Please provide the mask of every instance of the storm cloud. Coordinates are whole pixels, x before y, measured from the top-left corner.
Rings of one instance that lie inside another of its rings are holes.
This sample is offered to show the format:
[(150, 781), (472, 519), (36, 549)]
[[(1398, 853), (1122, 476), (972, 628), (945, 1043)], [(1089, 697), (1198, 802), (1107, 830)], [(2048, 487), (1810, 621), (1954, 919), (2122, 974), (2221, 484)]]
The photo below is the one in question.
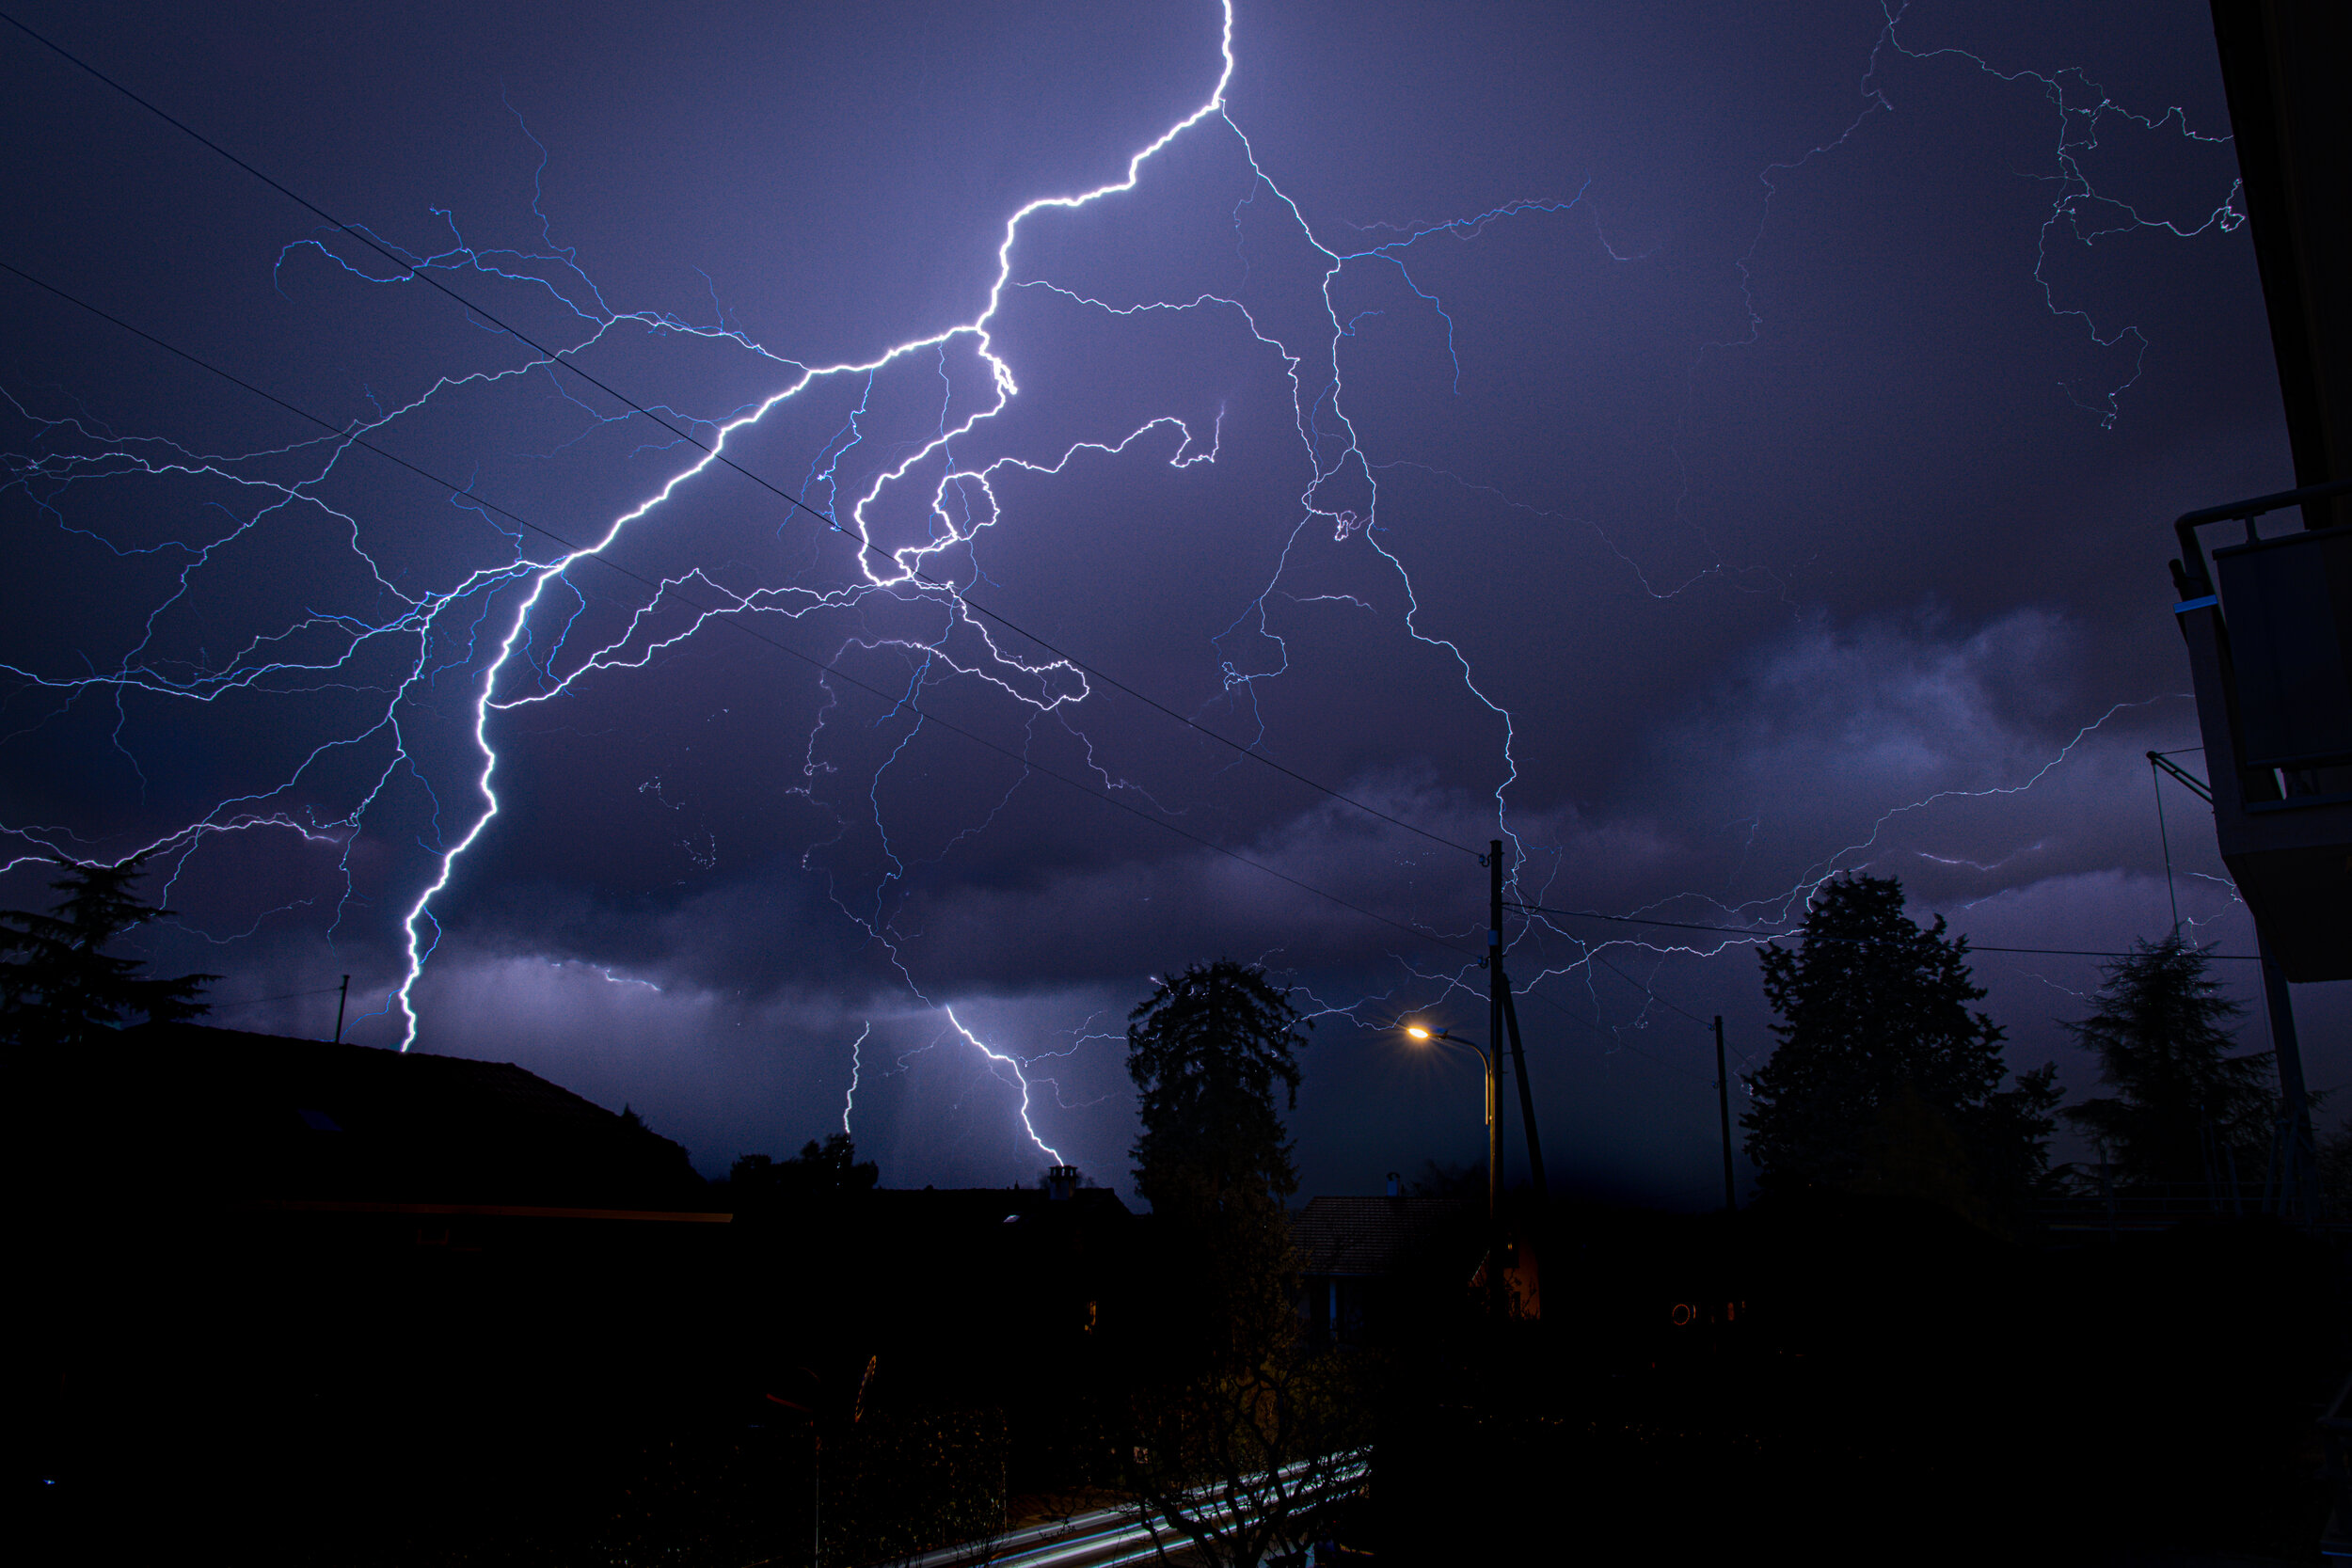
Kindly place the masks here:
[[(40, 905), (45, 853), (118, 856), (151, 847), (178, 920), (142, 936), (157, 964), (222, 972), (219, 1022), (324, 1035), (347, 972), (358, 1038), (519, 1062), (679, 1137), (707, 1172), (849, 1124), (893, 1185), (1030, 1180), (1051, 1150), (1120, 1181), (1132, 1132), (1122, 1019), (1167, 967), (1227, 955), (1268, 965), (1318, 1022), (1295, 1127), (1309, 1189), (1372, 1191), (1383, 1171), (1476, 1152), (1475, 1086), (1397, 1043), (1407, 1009), (1478, 1019), (1486, 841), (1516, 851), (1512, 938), (1547, 1139), (1567, 1181), (1677, 1201), (1707, 1200), (1715, 1013), (1751, 1064), (1769, 1047), (1751, 935), (1623, 924), (1623, 917), (1780, 931), (1824, 876), (1867, 868), (1989, 946), (2117, 950), (2182, 918), (2224, 955), (2252, 951), (2197, 802), (2172, 792), (2163, 832), (2145, 752), (2196, 744), (2164, 562), (2173, 514), (2283, 483), (2289, 471), (2259, 289), (2202, 8), (1531, 8), (1250, 7), (1224, 13), (1218, 6), (804, 8), (424, 8), (343, 18), (280, 5), (31, 7), (25, 22), (354, 227), (331, 227), (36, 44), (5, 53), (13, 265), (383, 450), (357, 447), (17, 277), (0, 380), (7, 540), (0, 902)], [(2097, 958), (1986, 953), (1978, 965), (2016, 1060), (2090, 1082), (2058, 1024), (2097, 983)], [(2301, 988), (2313, 1084), (2352, 1075), (2344, 987)]]

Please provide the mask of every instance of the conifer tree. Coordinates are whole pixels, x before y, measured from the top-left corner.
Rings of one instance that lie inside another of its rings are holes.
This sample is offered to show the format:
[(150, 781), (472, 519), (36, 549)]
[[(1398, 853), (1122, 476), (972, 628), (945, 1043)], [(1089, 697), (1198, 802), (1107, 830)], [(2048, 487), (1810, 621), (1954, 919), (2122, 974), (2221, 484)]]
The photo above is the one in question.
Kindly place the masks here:
[(144, 872), (144, 855), (112, 865), (58, 860), (68, 874), (49, 885), (66, 895), (45, 914), (21, 910), (0, 911), (0, 1039), (22, 1049), (51, 1052), (79, 1048), (105, 1029), (120, 1027), (135, 1014), (161, 1023), (195, 1018), (210, 1010), (198, 994), (219, 975), (199, 973), (167, 979), (140, 976), (145, 960), (109, 956), (104, 950), (127, 932), (175, 912), (140, 901), (131, 886)]
[(1130, 1370), (1120, 1451), (1129, 1493), (1140, 1510), (1213, 1568), (1303, 1558), (1314, 1521), (1307, 1500), (1336, 1481), (1355, 1448), (1368, 1439), (1362, 1413), (1369, 1402), (1345, 1358), (1304, 1344), (1294, 1294), (1297, 1275), (1284, 1202), (1298, 1183), (1276, 1099), (1279, 1088), (1295, 1106), (1305, 1021), (1258, 968), (1224, 959), (1168, 977), (1130, 1017), (1129, 1070), (1137, 1087), (1142, 1135), (1133, 1148), (1137, 1193), (1152, 1203), (1157, 1235), (1149, 1266), (1147, 1354)]
[(1142, 1136), (1134, 1148), (1137, 1192), (1158, 1211), (1194, 1221), (1216, 1210), (1279, 1205), (1296, 1189), (1296, 1177), (1273, 1093), (1279, 1083), (1295, 1107), (1300, 1072), (1293, 1053), (1303, 1042), (1298, 1013), (1259, 969), (1222, 958), (1168, 979), (1130, 1016), (1128, 1069), (1138, 1089)]
[(2090, 1017), (2066, 1024), (2078, 1040), (2100, 1058), (2102, 1082), (2116, 1091), (2068, 1108), (2064, 1114), (2096, 1140), (2124, 1180), (2198, 1183), (2219, 1179), (2233, 1160), (2260, 1167), (2277, 1109), (2267, 1087), (2268, 1053), (2233, 1055), (2231, 1024), (2245, 1009), (2242, 1004), (2221, 995), (2205, 952), (2174, 934), (2158, 942), (2137, 942), (2132, 954), (2108, 966)]
[(2059, 1098), (2054, 1063), (2023, 1074), (2007, 1089), (2002, 1028), (1969, 1006), (1986, 993), (1972, 982), (1965, 938), (1947, 938), (1942, 917), (1924, 929), (1906, 916), (1900, 881), (1863, 875), (1828, 881), (1818, 891), (1795, 951), (1771, 944), (1761, 954), (1766, 997), (1781, 1021), (1772, 1027), (1781, 1042), (1769, 1061), (1747, 1080), (1753, 1102), (1742, 1117), (1749, 1152), (1766, 1190), (1820, 1187), (1919, 1196), (1977, 1215), (2017, 1209), (2045, 1178), (2052, 1112)]

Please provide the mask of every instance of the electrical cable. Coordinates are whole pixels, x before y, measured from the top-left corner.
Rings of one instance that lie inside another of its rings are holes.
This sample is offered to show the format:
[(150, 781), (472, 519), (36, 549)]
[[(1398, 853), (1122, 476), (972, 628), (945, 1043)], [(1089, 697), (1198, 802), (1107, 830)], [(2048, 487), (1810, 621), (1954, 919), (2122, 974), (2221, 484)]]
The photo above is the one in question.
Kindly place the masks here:
[[(902, 694), (866, 682), (833, 664), (771, 638), (727, 610), (700, 605), (681, 592), (671, 591), (673, 599), (704, 617), (715, 616), (749, 637), (1012, 761), (1168, 832), (1368, 919), (1407, 933), (1422, 942), (1471, 958), (1479, 955), (1435, 935), (1370, 910), (1146, 812), (929, 711)], [(470, 496), (469, 491), (179, 348), (0, 259), (0, 268), (175, 356), (401, 467), (456, 495)], [(476, 497), (470, 499), (562, 546), (576, 559), (592, 559), (659, 594), (666, 587), (599, 553), (585, 551), (554, 531)]]
[[(1565, 1004), (1531, 989), (1524, 991), (1516, 990), (1512, 993), (1532, 1003), (1548, 1006), (1563, 1017), (1591, 1032), (1612, 1046), (1628, 1050), (1675, 1072), (1712, 1085), (1711, 1076), (1703, 1079), (1662, 1056), (1644, 1049), (1612, 1030), (1570, 1010)], [(1692, 1016), (1604, 962), (1603, 967), (1669, 1008), (1686, 1018)]]
[[(1592, 919), (1614, 923), (1768, 939), (1808, 938), (1803, 928), (1792, 931), (1766, 930), (1670, 921), (1640, 917), (1613, 915), (1592, 911), (1572, 911), (1506, 901), (1506, 906), (1527, 912)], [(2125, 958), (2137, 956), (2132, 953), (2108, 950), (2055, 949), (1968, 943), (1970, 952), (2042, 956), (2072, 956)], [(2260, 962), (2259, 956), (2204, 954), (2206, 958), (2217, 960)], [(1817, 941), (1862, 940), (1832, 937), (1809, 937)]]
[[(1250, 746), (1242, 745), (1139, 691), (965, 595), (957, 587), (903, 565), (895, 556), (850, 533), (834, 520), (763, 477), (749, 470), (714, 447), (678, 427), (564, 357), (564, 351), (549, 350), (516, 328), (429, 275), (419, 262), (398, 255), (365, 231), (344, 222), (66, 49), (7, 13), (0, 11), (0, 20), (236, 166), (342, 233), (347, 234), (404, 270), (408, 277), (423, 282), (553, 364), (560, 365), (604, 393), (794, 508), (808, 514), (830, 531), (854, 540), (863, 553), (887, 560), (905, 570), (910, 578), (947, 594), (957, 601), (1163, 715), (1335, 800), (1435, 843), (1468, 854), (1478, 855), (1482, 852), (1417, 826), (1346, 795), (1281, 764)], [(908, 710), (1000, 753), (1119, 808), (1153, 822), (1180, 835), (1372, 920), (1404, 930), (1422, 940), (1458, 952), (1466, 951), (1404, 924), (1374, 912), (1190, 832), (1033, 762), (936, 716), (930, 715), (911, 701), (906, 702)], [(729, 616), (728, 623), (793, 657), (802, 658), (853, 685), (897, 703), (898, 698), (863, 683), (830, 665), (761, 635)], [(238, 385), (374, 451), (422, 475), (424, 471), (310, 415), (282, 402), (223, 372), (215, 371)], [(10, 265), (8, 270), (165, 348), (169, 345), (64, 293)], [(1695, 1021), (1692, 1016), (1598, 958), (1605, 968), (1673, 1010)], [(469, 491), (430, 475), (424, 475), (456, 495), (471, 495)], [(660, 587), (610, 561), (606, 563), (660, 592)], [(537, 525), (524, 524), (559, 544), (565, 544), (559, 535)], [(523, 520), (505, 509), (482, 501), (484, 505), (519, 523)], [(680, 594), (674, 596), (701, 614), (719, 613), (704, 610)], [(215, 369), (176, 349), (169, 350), (210, 371)], [(2049, 950), (1986, 948), (1980, 951), (2041, 952)], [(566, 543), (565, 547), (576, 555), (585, 553)], [(1579, 911), (1539, 911), (1543, 912), (1571, 914)], [(1519, 906), (1523, 910), (1540, 910), (1540, 906)]]
[(228, 1002), (206, 1001), (202, 1004), (208, 1011), (229, 1010), (274, 1002), (334, 994), (338, 994), (342, 988), (335, 987), (269, 997), (250, 998)]
[(429, 275), (420, 262), (400, 256), (362, 230), (342, 221), (14, 17), (0, 13), (4, 22), (324, 221), (369, 248), (553, 364), (560, 365), (588, 384), (834, 531), (855, 542), (862, 552), (906, 571), (908, 578), (951, 595), (956, 601), (1168, 718), (1333, 800), (1447, 847), (1476, 856), (1480, 851), (1422, 829), (1334, 789), (1204, 725), (1091, 665), (964, 594), (952, 584), (925, 575), (840, 526), (836, 521), (564, 357), (569, 351), (551, 350)]
[[(544, 537), (578, 557), (592, 560), (658, 593), (663, 586), (602, 554), (585, 552), (560, 534), (495, 503), (141, 328), (0, 258), (0, 269), (334, 436), (337, 439), (363, 449), (452, 494), (461, 496)], [(989, 741), (903, 699), (768, 637), (730, 614), (706, 608), (678, 592), (672, 596), (700, 615), (721, 614), (726, 624), (760, 641), (890, 702), (1081, 792), (1374, 921), (1405, 931), (1422, 942), (1467, 958), (1478, 955), (1425, 931), (1371, 911), (1168, 822)], [(1624, 1040), (1554, 999), (1531, 990), (1521, 995), (1549, 1007), (1613, 1045), (1629, 1049), (1676, 1071), (1687, 1071)], [(1687, 1019), (1693, 1016), (1597, 956), (1587, 955), (1613, 974)]]
[(1587, 958), (1643, 992), (1655, 1002), (1703, 1028), (1710, 1027), (1708, 1021), (1701, 1019), (1658, 993), (1645, 983), (1635, 979), (1604, 959), (1587, 944)]
[[(489, 500), (255, 385), (1, 259), (0, 269), (329, 433), (338, 439), (369, 451), (456, 496), (461, 496), (546, 538), (577, 558), (594, 560), (659, 594), (664, 587), (599, 552), (586, 552), (562, 535)], [(758, 641), (883, 699), (902, 705), (926, 720), (1100, 800), (1161, 826), (1171, 832), (1375, 922), (1402, 930), (1428, 943), (1470, 958), (1470, 951), (1415, 927), (1375, 912), (1169, 823), (1010, 751), (923, 709), (919, 705), (857, 679), (835, 667), (770, 638), (726, 612), (703, 606), (675, 590), (672, 597), (702, 616), (719, 615), (731, 626)], [(1742, 935), (1787, 936), (1803, 933), (1761, 932), (1606, 915), (1594, 911), (1572, 911), (1506, 901), (1506, 907), (1535, 912)], [(1691, 1077), (1688, 1070), (1629, 1043), (1604, 1027), (1581, 1017), (1556, 1000), (1532, 990), (1521, 993), (1608, 1040)], [(1664, 1007), (1705, 1028), (1705, 1022), (1588, 949), (1585, 957)], [(1976, 951), (2049, 953), (2058, 950), (1977, 948)], [(1417, 829), (1411, 830), (1442, 844), (1448, 842)], [(2119, 954), (2082, 955), (2123, 957)]]
[[(956, 602), (1027, 640), (1121, 692), (1197, 732), (1318, 792), (1324, 796), (1444, 847), (1473, 855), (1482, 853), (1470, 847), (1454, 842), (1374, 807), (1285, 766), (1260, 752), (1223, 736), (1075, 657), (1041, 637), (974, 600), (953, 585), (927, 576), (898, 562), (895, 556), (882, 551), (871, 542), (853, 535), (834, 519), (763, 477), (740, 466), (715, 447), (704, 442), (564, 357), (564, 351), (549, 350), (516, 328), (429, 275), (419, 262), (398, 255), (373, 236), (332, 214), (58, 44), (5, 12), (0, 12), (1, 20), (97, 80), (333, 227), (338, 231), (349, 235), (404, 270), (407, 277), (424, 283), (541, 356), (548, 362), (562, 365), (575, 375), (787, 503), (822, 523), (830, 531), (854, 540), (862, 553), (876, 556), (902, 568), (912, 579), (949, 594)], [(1085, 790), (1086, 793), (1159, 823), (1173, 832), (1317, 895), (1374, 920), (1411, 932), (1414, 929), (1283, 875), (1203, 838), (1190, 834), (1113, 799), (1098, 795), (1091, 789), (1040, 767), (1048, 775)], [(2040, 954), (2052, 956), (2127, 957), (2122, 954), (2083, 953), (2067, 955), (2066, 950), (1981, 947), (1975, 951)], [(1689, 929), (1723, 930), (1731, 934), (1758, 934), (1740, 932), (1725, 927), (1682, 926), (1670, 922), (1630, 922), (1676, 927)], [(944, 721), (930, 720), (985, 746), (992, 744)], [(1540, 911), (1540, 913), (1584, 914), (1589, 918), (1616, 919), (1588, 911)], [(1640, 988), (1663, 1006), (1674, 1006), (1646, 987)], [(906, 705), (910, 710), (920, 714), (922, 710), (910, 702)], [(469, 493), (455, 486), (446, 486), (458, 495)], [(1639, 984), (1604, 963), (1630, 984)], [(491, 508), (511, 518), (515, 515), (492, 506)], [(1524, 910), (1539, 910), (1540, 906), (1516, 906)], [(550, 538), (559, 538), (544, 529), (537, 530)], [(1694, 1017), (1677, 1007), (1673, 1008), (1687, 1018)], [(21, 277), (28, 276), (12, 267), (8, 269)], [(2213, 957), (2236, 958), (2241, 956), (2214, 955)], [(809, 657), (786, 648), (801, 658)], [(863, 686), (845, 674), (840, 677)], [(1035, 766), (1024, 758), (1024, 767)], [(697, 608), (678, 595), (690, 608)], [(1770, 933), (1771, 935), (1788, 935), (1793, 933)], [(783, 643), (772, 643), (782, 650)], [(1437, 943), (1451, 948), (1451, 943)], [(832, 671), (831, 665), (819, 667)], [(371, 446), (370, 451), (381, 451)]]

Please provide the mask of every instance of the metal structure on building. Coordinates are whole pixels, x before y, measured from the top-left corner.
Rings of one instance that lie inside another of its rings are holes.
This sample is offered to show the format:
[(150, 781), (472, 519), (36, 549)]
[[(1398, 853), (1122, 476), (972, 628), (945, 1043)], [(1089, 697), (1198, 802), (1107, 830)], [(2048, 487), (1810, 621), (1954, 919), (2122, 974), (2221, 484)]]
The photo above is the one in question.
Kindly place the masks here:
[[(2268, 1200), (2278, 1212), (2310, 1217), (2315, 1198), (2313, 1137), (2289, 985), (2352, 978), (2352, 220), (2342, 195), (2352, 182), (2352, 122), (2338, 86), (2352, 58), (2352, 8), (2317, 0), (2212, 0), (2212, 13), (2277, 367), (2296, 484), (2274, 494), (2190, 511), (2176, 520), (2175, 616), (2186, 644), (2204, 745), (2205, 780), (2220, 852), (2255, 923), (2280, 1085), (2280, 1113)], [(2297, 509), (2303, 527), (2264, 533), (2260, 521)], [(2208, 548), (2199, 530), (2227, 523), (2243, 531)]]

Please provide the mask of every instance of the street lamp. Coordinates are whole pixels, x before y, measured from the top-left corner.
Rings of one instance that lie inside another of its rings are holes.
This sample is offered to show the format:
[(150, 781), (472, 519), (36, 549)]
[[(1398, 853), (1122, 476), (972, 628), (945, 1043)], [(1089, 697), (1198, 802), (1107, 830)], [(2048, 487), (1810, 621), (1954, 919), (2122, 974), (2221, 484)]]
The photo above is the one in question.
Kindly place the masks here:
[(1487, 1305), (1490, 1315), (1501, 1318), (1502, 1299), (1502, 1241), (1500, 1217), (1500, 1201), (1502, 1164), (1501, 1126), (1497, 1113), (1499, 1102), (1499, 1053), (1479, 1042), (1419, 1022), (1406, 1022), (1402, 1027), (1408, 1037), (1419, 1043), (1441, 1043), (1470, 1048), (1481, 1057), (1485, 1088), (1485, 1117), (1487, 1132)]

